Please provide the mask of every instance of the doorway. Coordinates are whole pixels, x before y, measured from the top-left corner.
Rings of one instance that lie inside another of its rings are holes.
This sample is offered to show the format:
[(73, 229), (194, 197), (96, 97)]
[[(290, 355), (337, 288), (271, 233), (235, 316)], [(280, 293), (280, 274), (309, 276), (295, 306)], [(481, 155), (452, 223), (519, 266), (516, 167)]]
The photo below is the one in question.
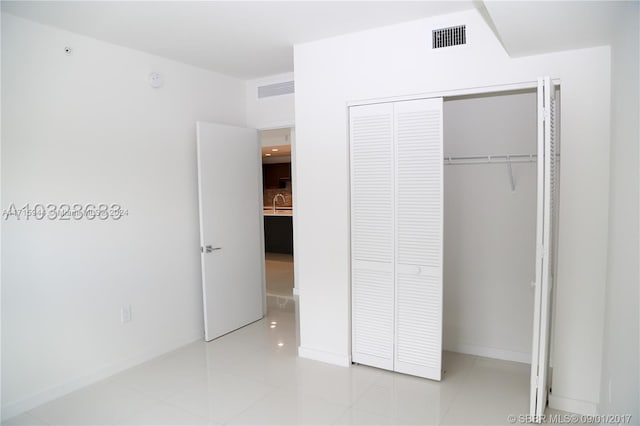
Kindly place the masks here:
[[(536, 86), (526, 84), (517, 89), (477, 90), (466, 96), (459, 92), (437, 97), (386, 100), (350, 105), (352, 305), (352, 361), (440, 381), (443, 342), (445, 350), (501, 360), (508, 370), (516, 370), (523, 411), (529, 398), (531, 417), (539, 422), (545, 407), (548, 388), (551, 292), (555, 266), (554, 255), (558, 189), (558, 93), (549, 77), (539, 78)], [(418, 373), (404, 367), (408, 360), (425, 369)], [(444, 365), (444, 378), (455, 367)]]
[(265, 265), (267, 308), (274, 307), (281, 309), (288, 305), (293, 306), (295, 292), (294, 269), (293, 235), (294, 203), (292, 164), (292, 140), (295, 136), (294, 128), (279, 128), (260, 131), (262, 167), (265, 256)]
[(444, 279), (443, 342), (444, 350), (523, 363), (531, 363), (534, 300), (530, 282), (535, 279), (537, 161), (536, 90), (529, 90), (444, 98)]

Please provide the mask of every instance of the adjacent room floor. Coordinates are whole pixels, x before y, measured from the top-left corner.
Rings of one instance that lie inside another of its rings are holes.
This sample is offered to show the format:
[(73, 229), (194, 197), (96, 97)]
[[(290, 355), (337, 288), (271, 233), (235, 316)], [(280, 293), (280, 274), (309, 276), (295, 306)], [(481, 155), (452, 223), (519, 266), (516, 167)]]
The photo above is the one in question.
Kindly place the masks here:
[(275, 298), (268, 298), (272, 301), (266, 318), (209, 343), (198, 341), (108, 379), (36, 408), (4, 423), (10, 425), (206, 425), (214, 424), (245, 425), (362, 424), (509, 424), (507, 415), (528, 413), (529, 365), (444, 352), (444, 381), (437, 382), (362, 366), (339, 367), (297, 357), (296, 327), (294, 302), (277, 303)]
[(272, 253), (265, 253), (266, 273), (266, 280), (267, 294), (282, 297), (292, 298), (294, 285), (293, 256), (288, 254)]

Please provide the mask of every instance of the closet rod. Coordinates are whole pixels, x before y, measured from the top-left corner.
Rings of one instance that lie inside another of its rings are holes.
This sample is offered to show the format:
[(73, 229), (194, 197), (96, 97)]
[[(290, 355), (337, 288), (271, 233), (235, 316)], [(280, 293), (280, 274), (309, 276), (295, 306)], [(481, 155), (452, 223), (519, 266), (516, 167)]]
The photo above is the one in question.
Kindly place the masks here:
[[(513, 174), (512, 163), (522, 163), (537, 162), (537, 154), (515, 154), (511, 155), (486, 155), (464, 156), (444, 156), (444, 165), (480, 164), (507, 164), (510, 186), (512, 191), (516, 191), (516, 186)], [(556, 154), (557, 159), (561, 154)]]
[(537, 161), (537, 154), (515, 154), (511, 155), (486, 155), (464, 156), (444, 156), (444, 164), (447, 165), (474, 164), (505, 163), (525, 163)]

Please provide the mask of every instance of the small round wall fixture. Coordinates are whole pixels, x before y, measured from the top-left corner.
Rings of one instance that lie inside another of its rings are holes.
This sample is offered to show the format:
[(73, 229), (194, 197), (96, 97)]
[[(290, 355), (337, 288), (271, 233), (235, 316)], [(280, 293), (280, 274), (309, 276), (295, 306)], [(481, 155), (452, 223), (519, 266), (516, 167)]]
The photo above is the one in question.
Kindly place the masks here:
[(149, 83), (152, 88), (158, 88), (162, 87), (163, 84), (163, 80), (161, 74), (157, 72), (151, 72), (148, 77), (148, 79)]
[(64, 52), (67, 56), (71, 55), (73, 51), (71, 47), (69, 46), (65, 46), (64, 48)]

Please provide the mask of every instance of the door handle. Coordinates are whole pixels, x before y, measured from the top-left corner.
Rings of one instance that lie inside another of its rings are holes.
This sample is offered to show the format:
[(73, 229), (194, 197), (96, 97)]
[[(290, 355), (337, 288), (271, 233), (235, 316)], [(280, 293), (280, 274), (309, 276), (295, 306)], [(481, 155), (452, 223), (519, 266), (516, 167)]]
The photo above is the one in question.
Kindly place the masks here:
[(210, 253), (214, 251), (220, 250), (223, 248), (221, 247), (214, 247), (211, 245), (207, 245), (203, 248), (201, 248), (201, 252), (208, 253)]

